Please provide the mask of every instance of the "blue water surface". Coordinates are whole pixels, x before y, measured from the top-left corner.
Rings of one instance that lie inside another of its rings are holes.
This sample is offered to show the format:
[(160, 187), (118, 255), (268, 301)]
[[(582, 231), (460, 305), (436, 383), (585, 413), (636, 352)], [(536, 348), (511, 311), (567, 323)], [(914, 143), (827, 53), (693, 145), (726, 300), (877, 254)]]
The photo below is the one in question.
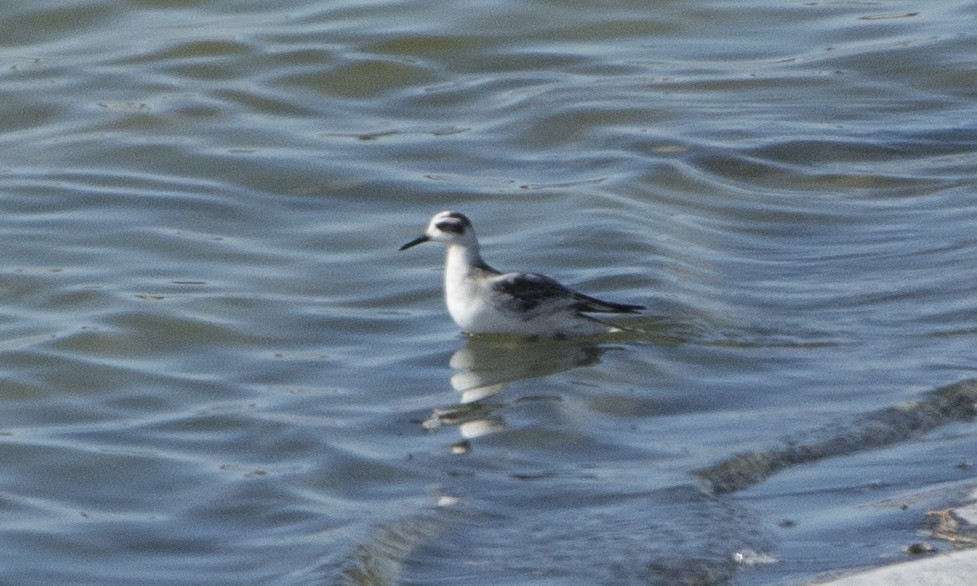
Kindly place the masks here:
[[(12, 584), (800, 584), (845, 569), (903, 561), (916, 541), (953, 549), (928, 533), (927, 511), (957, 502), (973, 487), (977, 430), (970, 413), (977, 341), (977, 91), (974, 80), (975, 7), (969, 2), (578, 2), (38, 0), (0, 5), (0, 464), (0, 582)], [(650, 308), (620, 322), (635, 331), (593, 339), (561, 341), (463, 337), (446, 314), (440, 289), (442, 252), (434, 245), (396, 252), (443, 208), (469, 214), (494, 267), (542, 271), (593, 295)]]

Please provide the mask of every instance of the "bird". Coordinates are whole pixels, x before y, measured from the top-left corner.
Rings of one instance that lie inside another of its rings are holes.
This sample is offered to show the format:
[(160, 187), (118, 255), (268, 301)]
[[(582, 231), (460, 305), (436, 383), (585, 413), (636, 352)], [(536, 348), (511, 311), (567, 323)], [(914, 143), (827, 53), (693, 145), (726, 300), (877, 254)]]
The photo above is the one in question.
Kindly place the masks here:
[(632, 314), (645, 310), (645, 306), (610, 302), (583, 294), (546, 275), (523, 272), (501, 272), (488, 265), (481, 257), (479, 243), (471, 221), (464, 214), (454, 211), (443, 211), (434, 215), (422, 235), (402, 245), (400, 251), (431, 241), (444, 243), (446, 247), (444, 278), (444, 292), (447, 309), (453, 320), (464, 332), (471, 335), (502, 334), (563, 339), (568, 337), (591, 336), (621, 331), (625, 329), (592, 317), (586, 313)]

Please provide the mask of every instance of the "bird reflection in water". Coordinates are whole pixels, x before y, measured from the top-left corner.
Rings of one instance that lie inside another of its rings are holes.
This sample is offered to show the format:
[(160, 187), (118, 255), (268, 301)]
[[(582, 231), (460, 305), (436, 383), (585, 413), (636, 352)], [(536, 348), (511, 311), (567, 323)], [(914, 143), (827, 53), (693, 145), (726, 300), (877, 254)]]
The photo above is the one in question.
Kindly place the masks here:
[(510, 384), (520, 381), (544, 377), (578, 367), (597, 364), (606, 348), (578, 340), (570, 341), (493, 336), (468, 338), (465, 345), (452, 355), (449, 365), (457, 371), (450, 379), (452, 388), (460, 394), (458, 405), (435, 408), (422, 425), (430, 431), (447, 425), (457, 427), (462, 440), (452, 446), (452, 452), (460, 455), (471, 450), (470, 440), (503, 430), (507, 427), (503, 415), (510, 402), (502, 400), (489, 400), (507, 389)]

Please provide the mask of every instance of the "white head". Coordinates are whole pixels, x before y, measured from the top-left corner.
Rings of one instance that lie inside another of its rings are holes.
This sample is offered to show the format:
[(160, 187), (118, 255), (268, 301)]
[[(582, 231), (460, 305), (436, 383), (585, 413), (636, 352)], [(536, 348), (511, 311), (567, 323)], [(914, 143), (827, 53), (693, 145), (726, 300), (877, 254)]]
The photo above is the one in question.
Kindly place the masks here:
[(458, 244), (468, 246), (477, 246), (477, 242), (472, 224), (466, 216), (458, 212), (450, 211), (443, 211), (433, 216), (424, 234), (417, 238), (401, 246), (399, 250), (404, 250), (428, 241), (442, 242), (448, 244)]

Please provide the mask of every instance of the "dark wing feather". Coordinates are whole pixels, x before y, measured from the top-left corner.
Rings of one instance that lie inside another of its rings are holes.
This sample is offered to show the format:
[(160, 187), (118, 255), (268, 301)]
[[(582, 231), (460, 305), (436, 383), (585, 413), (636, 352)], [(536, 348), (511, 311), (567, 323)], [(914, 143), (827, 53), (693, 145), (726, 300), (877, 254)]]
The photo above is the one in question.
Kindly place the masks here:
[(543, 275), (528, 273), (507, 273), (500, 276), (497, 285), (500, 291), (507, 296), (507, 302), (520, 311), (529, 312), (541, 305), (564, 299), (568, 302), (573, 298), (574, 292), (553, 279)]
[(508, 303), (512, 304), (521, 311), (530, 312), (542, 304), (563, 300), (569, 306), (580, 312), (621, 313), (632, 313), (645, 309), (643, 306), (607, 302), (575, 291), (544, 275), (529, 273), (507, 273), (500, 276), (497, 286), (509, 299)]

